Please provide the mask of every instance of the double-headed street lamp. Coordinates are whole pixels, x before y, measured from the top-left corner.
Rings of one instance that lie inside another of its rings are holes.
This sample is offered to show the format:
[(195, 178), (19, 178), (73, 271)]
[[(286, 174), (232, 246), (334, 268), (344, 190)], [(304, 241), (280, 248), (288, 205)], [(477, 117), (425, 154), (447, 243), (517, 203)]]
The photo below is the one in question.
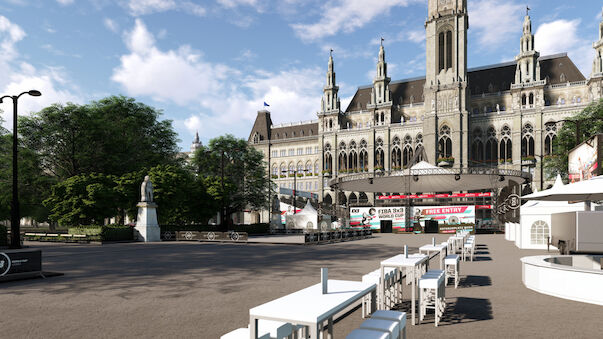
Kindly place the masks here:
[[(293, 206), (294, 214), (296, 214), (296, 192), (297, 188), (296, 183), (296, 179), (298, 172), (298, 170), (293, 169), (295, 170), (291, 171), (283, 170), (282, 173), (293, 173), (294, 182), (293, 185), (294, 187), (292, 191), (293, 195)], [(303, 172), (308, 172), (308, 169), (304, 169), (300, 171)]]
[(13, 181), (12, 186), (11, 220), (11, 242), (8, 248), (17, 249), (21, 248), (20, 237), (20, 219), (18, 195), (18, 141), (17, 124), (18, 100), (22, 95), (27, 94), (33, 96), (41, 96), (40, 92), (36, 90), (31, 90), (15, 96), (11, 96), (7, 95), (0, 97), (0, 103), (2, 103), (5, 98), (11, 98), (13, 102), (13, 157), (12, 161), (13, 169), (12, 177)]

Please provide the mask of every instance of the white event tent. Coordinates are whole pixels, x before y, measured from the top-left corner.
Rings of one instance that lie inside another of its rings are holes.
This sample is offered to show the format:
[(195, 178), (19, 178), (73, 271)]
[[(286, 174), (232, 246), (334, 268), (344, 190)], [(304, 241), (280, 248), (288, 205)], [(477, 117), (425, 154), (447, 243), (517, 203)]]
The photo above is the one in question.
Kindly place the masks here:
[[(514, 241), (517, 247), (524, 249), (546, 249), (548, 237), (551, 233), (551, 214), (576, 211), (583, 211), (588, 208), (586, 203), (570, 203), (567, 201), (575, 201), (596, 200), (603, 199), (603, 177), (601, 177), (578, 183), (564, 185), (559, 175), (552, 188), (539, 192), (535, 192), (521, 198), (525, 200), (537, 200), (528, 202), (521, 207), (519, 224), (511, 223), (505, 224), (508, 235), (506, 235), (507, 240)], [(602, 193), (599, 197), (597, 190)], [(552, 245), (550, 249), (556, 249)]]

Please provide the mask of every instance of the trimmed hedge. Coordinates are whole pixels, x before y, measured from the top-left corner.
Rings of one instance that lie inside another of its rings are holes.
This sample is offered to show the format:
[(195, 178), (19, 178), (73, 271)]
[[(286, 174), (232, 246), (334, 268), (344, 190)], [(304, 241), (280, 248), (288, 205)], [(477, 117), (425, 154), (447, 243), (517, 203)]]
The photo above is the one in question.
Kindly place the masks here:
[(133, 228), (129, 226), (119, 225), (106, 225), (102, 226), (94, 225), (84, 226), (70, 227), (68, 231), (69, 234), (80, 235), (86, 235), (90, 237), (98, 236), (99, 240), (106, 241), (122, 241), (133, 240)]
[[(202, 232), (217, 231), (221, 231), (221, 225), (160, 225), (161, 232), (170, 231), (197, 231)], [(269, 233), (270, 227), (268, 223), (258, 223), (260, 224), (240, 225), (234, 225), (230, 230), (241, 232), (245, 232), (249, 234), (265, 234)]]
[(5, 226), (1, 225), (0, 226), (0, 246), (7, 246), (8, 239), (7, 238), (7, 229)]

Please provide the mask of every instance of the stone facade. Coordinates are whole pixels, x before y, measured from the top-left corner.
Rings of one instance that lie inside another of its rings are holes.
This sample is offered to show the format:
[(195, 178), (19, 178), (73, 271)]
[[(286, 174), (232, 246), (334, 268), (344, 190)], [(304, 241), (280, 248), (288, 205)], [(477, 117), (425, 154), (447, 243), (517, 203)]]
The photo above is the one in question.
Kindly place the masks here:
[[(528, 171), (532, 173), (535, 188), (546, 188), (552, 183), (546, 180), (541, 165), (544, 157), (552, 152), (552, 142), (561, 124), (557, 122), (577, 114), (590, 103), (603, 97), (603, 21), (599, 28), (599, 40), (593, 44), (596, 53), (591, 76), (587, 79), (566, 54), (542, 56), (535, 50), (530, 17), (526, 12), (519, 52), (514, 61), (467, 70), (467, 31), (469, 27), (466, 0), (429, 0), (428, 15), (425, 25), (426, 35), (426, 77), (393, 81), (388, 76), (384, 46), (380, 45), (375, 77), (372, 85), (359, 87), (345, 111), (340, 108), (333, 56), (329, 57), (325, 85), (317, 120), (273, 126), (268, 111), (260, 111), (249, 137), (249, 143), (264, 153), (270, 174), (279, 187), (292, 188), (294, 171), (298, 172), (297, 189), (317, 193), (320, 201), (335, 202), (335, 195), (327, 185), (328, 179), (352, 172), (372, 172), (381, 168), (387, 173), (403, 169), (410, 163), (418, 146), (424, 146), (426, 161), (441, 166), (466, 167), (489, 166)], [(345, 192), (339, 201), (374, 203), (374, 195), (361, 192)]]

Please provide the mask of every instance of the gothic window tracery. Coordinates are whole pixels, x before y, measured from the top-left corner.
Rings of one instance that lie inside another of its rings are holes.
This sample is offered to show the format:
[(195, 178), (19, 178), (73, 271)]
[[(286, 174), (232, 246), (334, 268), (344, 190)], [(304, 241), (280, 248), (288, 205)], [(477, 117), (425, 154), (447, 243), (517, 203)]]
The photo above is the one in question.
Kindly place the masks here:
[(552, 122), (548, 122), (550, 123), (545, 124), (545, 133), (546, 133), (544, 145), (544, 155), (552, 155), (554, 152), (554, 140), (556, 139), (557, 135), (557, 127), (556, 123)]
[(506, 125), (501, 129), (501, 134), (500, 151), (499, 155), (500, 159), (505, 159), (506, 162), (511, 162), (512, 160), (512, 149), (511, 132), (510, 128)]
[(412, 139), (413, 138), (408, 135), (406, 135), (404, 141), (404, 147), (402, 156), (403, 158), (403, 162), (402, 164), (404, 168), (407, 168), (411, 162), (413, 157)]
[(494, 127), (490, 127), (487, 132), (486, 151), (486, 162), (494, 166), (498, 160), (498, 141), (496, 138), (496, 131)]
[(440, 158), (448, 158), (452, 157), (452, 149), (451, 130), (447, 125), (443, 125), (440, 129), (439, 133), (439, 137), (438, 148)]
[(423, 159), (423, 152), (420, 152), (420, 150), (423, 146), (423, 137), (421, 133), (418, 133), (415, 139), (415, 145), (416, 143), (415, 149), (415, 153), (418, 153), (417, 161), (420, 162), (420, 161), (424, 161), (426, 159)]
[(375, 167), (378, 167), (382, 169), (384, 168), (384, 160), (383, 141), (381, 138), (377, 138), (376, 142), (375, 143), (376, 148), (375, 149), (375, 158), (374, 163)]
[(533, 128), (531, 124), (527, 122), (522, 130), (522, 157), (533, 157), (534, 155), (534, 147)]

